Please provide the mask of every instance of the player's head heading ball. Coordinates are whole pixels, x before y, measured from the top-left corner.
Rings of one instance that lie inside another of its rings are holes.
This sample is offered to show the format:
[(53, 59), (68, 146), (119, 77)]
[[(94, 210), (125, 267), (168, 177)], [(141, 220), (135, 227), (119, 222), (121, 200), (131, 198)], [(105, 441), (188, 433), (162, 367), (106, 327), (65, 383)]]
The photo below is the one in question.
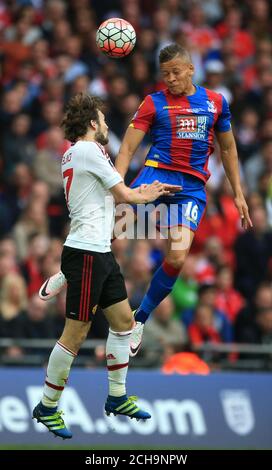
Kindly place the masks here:
[(192, 81), (192, 77), (194, 73), (194, 67), (189, 52), (181, 46), (177, 44), (172, 44), (167, 46), (161, 50), (159, 56), (160, 68), (163, 80), (170, 92), (174, 95), (189, 95), (194, 93), (195, 89)]
[(103, 102), (99, 98), (91, 96), (86, 93), (79, 93), (70, 99), (66, 107), (65, 114), (60, 127), (64, 128), (65, 138), (72, 142), (75, 142), (79, 139), (86, 137), (87, 133), (93, 134), (93, 139), (105, 146), (108, 142), (108, 128), (105, 122), (105, 118), (103, 112)]

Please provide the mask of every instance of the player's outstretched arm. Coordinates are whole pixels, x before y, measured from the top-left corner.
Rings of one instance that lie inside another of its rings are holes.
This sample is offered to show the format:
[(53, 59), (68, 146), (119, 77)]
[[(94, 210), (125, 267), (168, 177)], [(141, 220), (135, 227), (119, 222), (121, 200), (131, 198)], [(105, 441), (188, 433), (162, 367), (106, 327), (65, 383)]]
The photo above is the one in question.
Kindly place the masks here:
[(145, 136), (145, 132), (139, 129), (136, 129), (132, 127), (128, 127), (124, 137), (118, 154), (115, 162), (115, 166), (117, 170), (121, 175), (124, 178), (126, 174), (131, 160), (134, 154)]
[(170, 185), (162, 183), (158, 181), (154, 181), (153, 183), (140, 188), (132, 189), (128, 187), (123, 183), (119, 183), (114, 186), (110, 189), (117, 203), (121, 203), (123, 202), (133, 204), (138, 204), (151, 202), (155, 200), (159, 197), (172, 194), (181, 190), (181, 186)]
[(222, 162), (225, 170), (226, 175), (232, 187), (234, 194), (234, 198), (235, 204), (238, 210), (240, 215), (243, 228), (247, 229), (253, 225), (249, 215), (248, 207), (242, 191), (239, 171), (239, 167), (237, 150), (235, 140), (231, 130), (227, 132), (217, 132), (216, 134), (218, 142), (220, 146)]

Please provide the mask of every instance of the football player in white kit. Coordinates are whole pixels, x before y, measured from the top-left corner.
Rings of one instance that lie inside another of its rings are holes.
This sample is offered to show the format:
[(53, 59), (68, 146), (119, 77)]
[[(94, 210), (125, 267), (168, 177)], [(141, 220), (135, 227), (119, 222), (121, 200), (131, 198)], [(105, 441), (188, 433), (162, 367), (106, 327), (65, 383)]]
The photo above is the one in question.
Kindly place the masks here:
[[(67, 282), (66, 319), (63, 332), (52, 351), (49, 359), (41, 402), (33, 409), (33, 417), (46, 426), (50, 431), (64, 439), (71, 438), (72, 434), (65, 424), (58, 407), (58, 402), (66, 384), (73, 361), (86, 337), (98, 306), (102, 308), (109, 323), (109, 332), (106, 348), (106, 355), (109, 385), (109, 392), (105, 405), (106, 414), (119, 414), (138, 419), (147, 419), (151, 417), (149, 413), (139, 408), (135, 402), (135, 397), (128, 397), (126, 393), (126, 380), (129, 358), (129, 341), (134, 322), (134, 318), (128, 302), (124, 280), (119, 267), (111, 251), (111, 238), (115, 212), (114, 202), (124, 202), (136, 204), (151, 202), (163, 195), (178, 191), (181, 187), (162, 184), (158, 181), (141, 188), (131, 189), (125, 185), (122, 178), (114, 167), (103, 146), (108, 143), (108, 130), (102, 110), (102, 103), (99, 99), (80, 92), (69, 101), (62, 125), (66, 138), (74, 143), (62, 157), (62, 171), (65, 194), (71, 220), (70, 231), (64, 244), (61, 263), (61, 270)], [(46, 284), (43, 288), (46, 294)]]

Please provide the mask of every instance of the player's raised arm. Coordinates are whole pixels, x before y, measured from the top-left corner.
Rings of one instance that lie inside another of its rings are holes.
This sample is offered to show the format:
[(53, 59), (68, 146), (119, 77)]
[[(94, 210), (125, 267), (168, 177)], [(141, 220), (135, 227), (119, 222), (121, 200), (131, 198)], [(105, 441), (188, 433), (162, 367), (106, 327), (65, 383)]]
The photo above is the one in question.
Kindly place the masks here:
[(246, 202), (242, 191), (239, 171), (239, 167), (237, 150), (235, 140), (233, 135), (232, 130), (225, 132), (216, 132), (217, 139), (220, 147), (221, 153), (221, 157), (225, 172), (228, 179), (229, 180), (233, 190), (235, 204), (239, 212), (241, 218), (242, 226), (245, 228), (252, 227), (252, 222), (249, 215), (248, 207)]
[(137, 149), (145, 136), (145, 132), (139, 129), (132, 127), (128, 127), (124, 137), (117, 157), (115, 163), (116, 168), (120, 175), (124, 178), (126, 174), (132, 158)]
[(147, 95), (143, 102), (141, 103), (130, 124), (126, 132), (121, 145), (119, 153), (116, 159), (115, 165), (117, 170), (121, 175), (124, 178), (128, 169), (131, 160), (133, 156), (143, 139), (146, 133), (148, 133), (154, 121), (156, 113), (155, 107), (151, 95)]

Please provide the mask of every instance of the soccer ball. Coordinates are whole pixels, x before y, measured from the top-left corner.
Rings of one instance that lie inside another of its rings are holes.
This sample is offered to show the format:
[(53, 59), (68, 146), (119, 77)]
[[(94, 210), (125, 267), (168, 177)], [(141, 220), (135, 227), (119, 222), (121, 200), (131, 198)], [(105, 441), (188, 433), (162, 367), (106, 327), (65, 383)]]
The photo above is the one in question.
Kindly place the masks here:
[(110, 18), (102, 23), (99, 27), (96, 34), (96, 43), (99, 49), (105, 54), (111, 57), (116, 58), (121, 58), (127, 56), (131, 52), (135, 45), (136, 41), (136, 35), (135, 31), (133, 27), (130, 23), (123, 19), (117, 18)]

